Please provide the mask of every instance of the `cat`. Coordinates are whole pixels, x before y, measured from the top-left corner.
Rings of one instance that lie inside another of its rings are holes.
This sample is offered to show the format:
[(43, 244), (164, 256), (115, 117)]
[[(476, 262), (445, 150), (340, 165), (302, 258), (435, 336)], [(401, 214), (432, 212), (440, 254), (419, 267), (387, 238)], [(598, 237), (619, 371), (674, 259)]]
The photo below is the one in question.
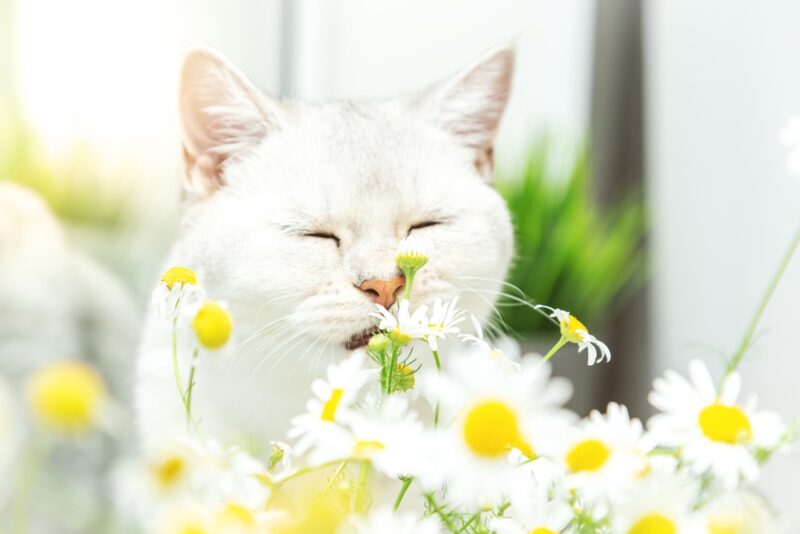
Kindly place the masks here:
[[(163, 267), (183, 266), (194, 270), (210, 297), (227, 303), (235, 326), (223, 360), (212, 354), (199, 358), (192, 408), (202, 430), (220, 439), (261, 443), (284, 438), (291, 417), (303, 411), (314, 375), (364, 344), (376, 326), (375, 303), (391, 306), (405, 283), (393, 260), (398, 242), (413, 233), (432, 242), (430, 262), (416, 277), (411, 298), (416, 305), (459, 296), (461, 306), (484, 322), (489, 317), (513, 255), (513, 230), (506, 204), (492, 186), (494, 138), (509, 96), (514, 54), (510, 45), (493, 49), (452, 78), (420, 92), (379, 101), (311, 103), (279, 100), (259, 91), (239, 71), (215, 51), (201, 48), (188, 54), (182, 70), (180, 102), (185, 164), (185, 206), (179, 235)], [(151, 312), (146, 320), (138, 359), (137, 422), (146, 447), (186, 431), (184, 410), (176, 390), (171, 357), (171, 324)]]

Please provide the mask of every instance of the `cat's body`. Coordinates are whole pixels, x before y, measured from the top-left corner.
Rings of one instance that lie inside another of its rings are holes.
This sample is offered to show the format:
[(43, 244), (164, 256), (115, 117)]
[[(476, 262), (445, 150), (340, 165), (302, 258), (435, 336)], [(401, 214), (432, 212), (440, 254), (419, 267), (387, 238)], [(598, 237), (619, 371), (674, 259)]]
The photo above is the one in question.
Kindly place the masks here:
[[(302, 411), (311, 380), (327, 363), (343, 358), (363, 333), (373, 327), (375, 291), (365, 290), (364, 282), (395, 279), (399, 274), (393, 260), (397, 243), (412, 231), (429, 239), (435, 247), (429, 263), (415, 281), (412, 298), (417, 305), (460, 295), (462, 305), (482, 319), (487, 319), (513, 253), (512, 229), (503, 201), (490, 185), (492, 140), (508, 95), (512, 55), (508, 48), (493, 52), (452, 81), (415, 97), (380, 102), (311, 104), (278, 102), (257, 92), (239, 73), (210, 51), (191, 54), (184, 70), (182, 99), (189, 199), (179, 239), (164, 266), (180, 265), (194, 269), (210, 297), (227, 302), (235, 325), (225, 363), (205, 357), (198, 368), (193, 405), (204, 429), (224, 438), (283, 439), (290, 417)], [(184, 417), (171, 368), (171, 332), (169, 323), (151, 315), (147, 321), (140, 354), (137, 398), (140, 426), (148, 443), (184, 430)]]

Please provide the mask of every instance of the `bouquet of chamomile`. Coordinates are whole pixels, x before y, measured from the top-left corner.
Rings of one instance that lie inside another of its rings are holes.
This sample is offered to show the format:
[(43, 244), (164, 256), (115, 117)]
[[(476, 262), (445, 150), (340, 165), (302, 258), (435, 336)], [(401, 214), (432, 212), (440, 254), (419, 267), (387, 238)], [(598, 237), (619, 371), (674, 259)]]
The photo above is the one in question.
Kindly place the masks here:
[[(690, 362), (687, 375), (671, 370), (655, 381), (648, 400), (659, 411), (646, 425), (629, 415), (627, 407), (613, 403), (583, 419), (563, 407), (571, 394), (571, 384), (551, 374), (550, 359), (571, 347), (586, 354), (589, 367), (611, 359), (611, 350), (570, 312), (541, 304), (533, 307), (552, 321), (556, 342), (548, 354), (519, 356), (511, 344), (485, 338), (479, 322), (459, 308), (458, 301), (435, 302), (431, 310), (410, 300), (415, 274), (426, 266), (430, 245), (411, 236), (399, 246), (395, 260), (407, 279), (404, 296), (391, 310), (376, 306), (379, 329), (365, 348), (328, 367), (324, 377), (312, 382), (307, 411), (294, 417), (286, 442), (274, 442), (260, 456), (221, 446), (204, 432), (190, 411), (195, 368), (179, 369), (177, 347), (173, 352), (177, 390), (186, 408), (188, 435), (148, 461), (150, 495), (146, 528), (165, 533), (391, 533), (551, 534), (562, 533), (681, 534), (688, 533), (733, 534), (778, 532), (780, 526), (770, 504), (752, 488), (766, 462), (775, 454), (788, 451), (795, 434), (775, 413), (758, 408), (755, 398), (742, 398), (742, 379), (737, 370), (756, 327), (763, 305), (719, 381), (701, 361)], [(233, 324), (224, 307), (206, 300), (196, 312), (192, 328), (205, 346), (221, 347), (226, 342)], [(176, 266), (164, 275), (159, 301), (173, 309), (197, 282), (192, 272)], [(796, 237), (762, 304), (766, 303), (797, 243)]]

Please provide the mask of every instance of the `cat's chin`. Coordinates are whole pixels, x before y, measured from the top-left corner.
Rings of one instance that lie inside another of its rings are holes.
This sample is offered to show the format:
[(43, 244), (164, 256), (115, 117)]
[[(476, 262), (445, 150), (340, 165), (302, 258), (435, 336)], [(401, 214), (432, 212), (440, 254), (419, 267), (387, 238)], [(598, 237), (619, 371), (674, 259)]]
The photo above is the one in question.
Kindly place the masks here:
[(377, 327), (371, 327), (371, 328), (358, 332), (343, 344), (347, 350), (354, 350), (365, 346), (368, 344), (369, 340), (377, 331)]

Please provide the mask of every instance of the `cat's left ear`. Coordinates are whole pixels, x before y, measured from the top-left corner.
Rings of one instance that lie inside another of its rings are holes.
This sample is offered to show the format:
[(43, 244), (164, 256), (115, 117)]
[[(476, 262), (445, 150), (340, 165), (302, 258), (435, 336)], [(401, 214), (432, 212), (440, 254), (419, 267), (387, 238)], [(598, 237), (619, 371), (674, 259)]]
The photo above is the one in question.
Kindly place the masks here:
[(461, 142), (475, 151), (475, 162), (479, 172), (490, 182), (492, 178), (494, 139), (509, 97), (513, 70), (514, 56), (513, 45), (504, 45), (490, 50), (450, 80), (437, 85), (425, 94), (419, 102), (423, 115), (456, 136)]

